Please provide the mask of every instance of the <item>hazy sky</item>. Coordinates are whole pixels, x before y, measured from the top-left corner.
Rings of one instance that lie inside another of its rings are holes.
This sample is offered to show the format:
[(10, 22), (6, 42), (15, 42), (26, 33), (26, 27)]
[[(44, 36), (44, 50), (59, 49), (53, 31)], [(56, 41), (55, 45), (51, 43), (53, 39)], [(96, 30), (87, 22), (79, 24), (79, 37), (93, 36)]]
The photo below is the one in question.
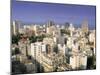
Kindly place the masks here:
[(95, 21), (96, 17), (95, 19), (96, 7), (94, 6), (88, 6), (80, 5), (64, 4), (46, 3), (30, 2), (29, 2), (13, 1), (12, 4), (12, 15), (11, 19), (14, 20), (19, 20), (26, 23), (45, 23), (49, 20), (53, 20), (56, 23), (60, 24), (64, 24), (66, 22), (71, 22), (75, 24), (81, 24), (84, 19), (87, 19), (89, 23), (89, 25), (93, 26), (94, 28), (95, 24)]

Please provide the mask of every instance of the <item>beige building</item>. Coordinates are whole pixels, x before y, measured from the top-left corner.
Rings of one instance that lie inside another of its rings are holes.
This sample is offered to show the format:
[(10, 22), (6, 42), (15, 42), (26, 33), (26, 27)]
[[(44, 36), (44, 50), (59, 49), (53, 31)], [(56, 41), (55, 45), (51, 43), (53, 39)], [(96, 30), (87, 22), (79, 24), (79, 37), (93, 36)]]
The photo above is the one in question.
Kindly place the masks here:
[(59, 54), (54, 53), (50, 54), (46, 54), (42, 53), (41, 56), (41, 63), (44, 68), (44, 71), (47, 72), (51, 72), (55, 71), (57, 67), (61, 64), (65, 63), (66, 59), (65, 58), (62, 54), (59, 53)]
[(82, 69), (86, 69), (87, 65), (87, 56), (83, 55), (84, 54), (81, 54), (77, 53), (79, 54), (75, 53), (70, 57), (70, 65), (71, 65), (73, 70)]
[(88, 21), (86, 20), (84, 20), (82, 24), (82, 31), (83, 33), (87, 33), (89, 29), (88, 28)]
[(22, 54), (26, 56), (29, 55), (31, 55), (30, 44), (28, 39), (23, 39), (25, 38), (21, 39), (18, 43), (19, 49), (21, 53)]
[(45, 43), (48, 47), (49, 53), (52, 53), (53, 51), (54, 45), (55, 47), (55, 43), (53, 39), (54, 38), (50, 38), (48, 37), (43, 39), (43, 43)]

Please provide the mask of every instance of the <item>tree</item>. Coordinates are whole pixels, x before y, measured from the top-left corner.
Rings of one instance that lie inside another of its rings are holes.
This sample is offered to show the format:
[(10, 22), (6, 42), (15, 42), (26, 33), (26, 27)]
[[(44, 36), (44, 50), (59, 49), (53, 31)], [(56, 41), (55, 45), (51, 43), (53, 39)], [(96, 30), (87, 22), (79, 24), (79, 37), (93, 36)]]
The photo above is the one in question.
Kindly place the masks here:
[(33, 36), (29, 37), (30, 42), (33, 43), (37, 41), (43, 41), (43, 38), (47, 37), (44, 35), (40, 35), (38, 36)]
[(70, 34), (69, 30), (61, 29), (61, 34), (65, 34), (70, 35)]
[(96, 67), (97, 66), (93, 63), (96, 61), (96, 57), (94, 56), (90, 56), (89, 58), (88, 56), (87, 63), (87, 69), (95, 69)]
[(18, 35), (12, 35), (12, 44), (18, 44), (18, 43), (21, 38), (21, 34), (16, 34)]
[(32, 36), (30, 37), (29, 38), (30, 42), (33, 43), (37, 41), (37, 37), (36, 36)]
[(19, 54), (20, 52), (19, 48), (15, 48), (15, 54)]

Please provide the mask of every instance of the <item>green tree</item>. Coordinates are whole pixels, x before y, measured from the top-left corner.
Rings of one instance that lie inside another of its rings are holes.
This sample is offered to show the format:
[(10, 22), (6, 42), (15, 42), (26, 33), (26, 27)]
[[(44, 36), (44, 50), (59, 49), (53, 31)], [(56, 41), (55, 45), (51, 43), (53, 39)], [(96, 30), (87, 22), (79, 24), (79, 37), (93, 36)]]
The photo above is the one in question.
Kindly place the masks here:
[(19, 48), (15, 48), (15, 54), (19, 54), (20, 52)]
[(12, 44), (18, 44), (18, 43), (21, 38), (21, 34), (16, 34), (18, 35), (12, 35)]
[(39, 36), (33, 36), (29, 37), (30, 42), (33, 43), (37, 41), (43, 41), (43, 38), (47, 37), (45, 35), (41, 35)]
[(70, 35), (70, 31), (69, 30), (61, 29), (61, 34), (65, 34)]
[(95, 63), (96, 59), (96, 57), (94, 56), (90, 56), (89, 58), (88, 56), (87, 63), (87, 69), (95, 69), (96, 67)]
[(32, 36), (30, 37), (29, 38), (30, 42), (33, 43), (37, 41), (37, 37), (36, 36)]

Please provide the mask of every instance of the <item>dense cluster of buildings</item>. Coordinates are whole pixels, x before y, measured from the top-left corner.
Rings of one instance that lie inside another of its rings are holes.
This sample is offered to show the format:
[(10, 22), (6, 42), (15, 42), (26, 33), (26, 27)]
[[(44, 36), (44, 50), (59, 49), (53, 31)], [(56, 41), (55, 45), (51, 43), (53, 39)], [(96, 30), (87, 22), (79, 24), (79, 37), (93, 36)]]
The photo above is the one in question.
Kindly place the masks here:
[[(70, 23), (67, 23), (67, 25), (56, 25), (54, 22), (50, 21), (47, 24), (43, 25), (38, 25), (34, 24), (30, 25), (22, 25), (21, 22), (17, 21), (13, 21), (12, 25), (12, 37), (13, 35), (15, 36), (19, 34), (21, 34), (20, 37), (21, 35), (20, 41), (19, 39), (18, 44), (12, 43), (11, 47), (12, 51), (15, 51), (17, 47), (20, 52), (17, 54), (12, 55), (12, 62), (15, 61), (19, 61), (25, 65), (27, 73), (45, 72), (65, 71), (76, 70), (83, 70), (87, 69), (87, 67), (88, 57), (95, 56), (96, 53), (95, 48), (96, 50), (95, 42), (96, 44), (95, 35), (95, 29), (90, 30), (88, 27), (88, 21), (84, 21), (82, 24), (82, 27), (78, 28), (74, 27), (74, 25)], [(37, 38), (36, 42), (30, 42), (30, 41), (29, 37), (34, 36), (41, 36), (44, 35), (46, 36), (40, 41)]]

